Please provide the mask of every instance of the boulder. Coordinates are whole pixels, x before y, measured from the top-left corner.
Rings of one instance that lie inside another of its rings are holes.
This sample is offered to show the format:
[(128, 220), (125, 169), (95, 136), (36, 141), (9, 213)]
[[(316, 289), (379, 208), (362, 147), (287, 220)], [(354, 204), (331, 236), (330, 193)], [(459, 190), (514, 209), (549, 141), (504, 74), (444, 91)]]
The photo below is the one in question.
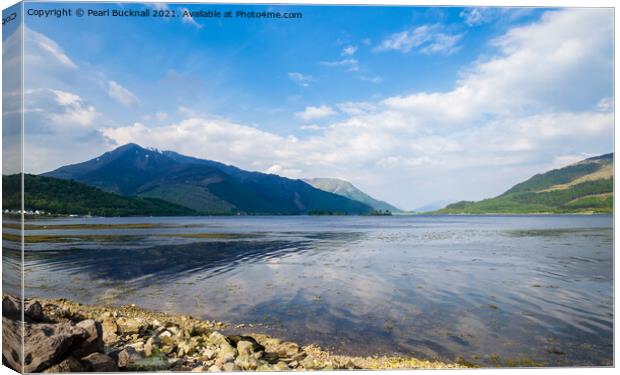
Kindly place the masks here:
[[(4, 363), (16, 371), (23, 372), (21, 359), (22, 347), (22, 330), (20, 322), (9, 319), (3, 316), (2, 321), (2, 345), (3, 363)], [(4, 299), (3, 302), (3, 314), (5, 313), (4, 306)]]
[(76, 372), (84, 372), (88, 370), (79, 360), (72, 356), (70, 356), (59, 363), (50, 367), (42, 372), (49, 373), (55, 373)]
[(225, 372), (236, 372), (241, 370), (235, 363), (229, 362), (230, 363), (225, 363), (222, 368)]
[(83, 328), (75, 326), (69, 323), (47, 324), (42, 323), (38, 324), (25, 324), (24, 372), (39, 372), (59, 362), (63, 358), (65, 354), (70, 352), (74, 349), (76, 344), (79, 345), (88, 337), (88, 333)]
[(169, 325), (165, 328), (173, 335), (179, 335), (181, 332), (179, 328), (175, 325)]
[(219, 346), (224, 343), (230, 345), (230, 342), (227, 337), (216, 331), (213, 331), (209, 337), (209, 341), (217, 346)]
[(118, 359), (117, 366), (120, 368), (125, 368), (129, 366), (134, 363), (141, 361), (145, 357), (144, 352), (136, 350), (133, 346), (128, 346), (121, 350), (118, 354)]
[(177, 353), (180, 357), (190, 355), (192, 355), (196, 353), (198, 344), (195, 340), (185, 340), (187, 339), (180, 341), (177, 345)]
[[(2, 300), (2, 315), (17, 320), (22, 320), (22, 307), (21, 298), (9, 295), (5, 295)], [(24, 317), (29, 320), (38, 322), (44, 320), (43, 309), (40, 302), (26, 299), (23, 306), (24, 310)]]
[(113, 358), (104, 354), (100, 353), (93, 353), (81, 359), (81, 361), (87, 369), (88, 371), (99, 372), (118, 372), (118, 368)]
[(139, 333), (144, 326), (145, 325), (143, 320), (138, 318), (125, 317), (121, 317), (116, 320), (116, 324), (118, 325), (118, 329), (120, 333), (127, 335), (135, 334)]
[(208, 370), (208, 372), (221, 372), (222, 370), (222, 368), (217, 365), (213, 364), (215, 365), (210, 366)]
[(119, 328), (115, 321), (111, 318), (104, 318), (101, 324), (102, 328), (103, 336), (102, 336), (104, 343), (109, 344), (116, 342), (118, 338), (117, 334), (119, 330)]
[(315, 361), (309, 356), (308, 356), (300, 362), (300, 365), (304, 367), (305, 369), (309, 370), (313, 370), (318, 368), (318, 367)]
[(282, 342), (282, 340), (276, 338), (272, 338), (266, 337), (265, 338), (261, 340), (261, 344), (264, 345), (269, 352), (274, 352), (273, 348), (279, 346)]
[(162, 344), (163, 345), (170, 346), (174, 346), (178, 340), (178, 337), (174, 336), (170, 331), (166, 330), (162, 331), (157, 337), (158, 342)]
[(2, 315), (4, 316), (13, 318), (17, 320), (21, 320), (21, 299), (13, 296), (8, 295), (3, 297), (2, 302)]
[(256, 369), (259, 365), (259, 361), (250, 353), (245, 352), (243, 353), (239, 353), (234, 362), (237, 366), (244, 370), (256, 370)]
[(292, 342), (285, 342), (279, 345), (278, 346), (276, 352), (282, 357), (287, 357), (292, 358), (294, 357), (301, 352), (301, 350), (297, 344)]
[(281, 362), (277, 362), (274, 366), (274, 369), (281, 371), (288, 371), (290, 370), (288, 364), (285, 363), (285, 362), (279, 361)]
[(144, 345), (144, 352), (147, 357), (152, 355), (153, 351), (153, 350), (157, 348), (157, 346), (155, 343), (153, 338), (151, 337), (149, 337)]
[(220, 346), (220, 350), (217, 356), (217, 362), (221, 364), (229, 363), (234, 361), (236, 356), (237, 356), (237, 350), (230, 345), (231, 344), (224, 343)]
[(208, 347), (204, 349), (201, 354), (201, 358), (204, 360), (211, 360), (215, 358), (217, 354), (217, 353), (213, 348), (209, 347)]
[(97, 352), (103, 353), (104, 351), (103, 333), (101, 323), (98, 322), (92, 319), (88, 319), (80, 322), (76, 324), (76, 327), (79, 327), (83, 329), (87, 332), (88, 336), (72, 353), (75, 357), (80, 358), (88, 355), (92, 353)]
[(227, 338), (230, 343), (234, 346), (237, 347), (239, 342), (242, 342), (251, 343), (252, 347), (252, 352), (264, 351), (265, 347), (259, 343), (256, 339), (250, 336), (246, 336), (234, 335), (232, 336), (228, 336)]
[(32, 301), (26, 300), (24, 307), (25, 307), (24, 312), (25, 317), (29, 318), (34, 321), (39, 322), (44, 320), (45, 318), (43, 313), (43, 309), (41, 305), (38, 301)]
[(274, 368), (267, 363), (263, 362), (257, 367), (256, 371), (261, 372), (267, 372), (274, 371)]

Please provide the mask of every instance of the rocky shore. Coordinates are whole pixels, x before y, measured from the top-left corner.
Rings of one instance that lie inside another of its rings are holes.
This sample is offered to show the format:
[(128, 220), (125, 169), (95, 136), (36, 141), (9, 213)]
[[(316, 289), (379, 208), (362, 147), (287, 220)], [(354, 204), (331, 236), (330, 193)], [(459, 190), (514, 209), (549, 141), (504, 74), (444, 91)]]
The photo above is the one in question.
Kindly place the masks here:
[(21, 346), (20, 301), (13, 296), (4, 296), (2, 301), (3, 327), (3, 363), (15, 369), (25, 372), (65, 372), (166, 371), (226, 372), (233, 371), (286, 371), (307, 370), (452, 368), (462, 367), (461, 365), (399, 357), (353, 357), (334, 355), (314, 346), (301, 347), (296, 343), (288, 342), (262, 334), (249, 333), (244, 335), (226, 336), (220, 332), (225, 325), (219, 322), (199, 320), (189, 316), (165, 314), (141, 309), (133, 305), (117, 307), (84, 305), (63, 299), (52, 300), (42, 299), (25, 301), (25, 366), (21, 369)]

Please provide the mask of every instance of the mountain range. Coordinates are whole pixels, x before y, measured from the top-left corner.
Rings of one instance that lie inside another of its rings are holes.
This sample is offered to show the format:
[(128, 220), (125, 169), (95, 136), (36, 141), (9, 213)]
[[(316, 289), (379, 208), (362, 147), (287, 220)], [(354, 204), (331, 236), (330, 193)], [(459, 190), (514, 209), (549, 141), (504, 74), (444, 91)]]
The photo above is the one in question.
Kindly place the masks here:
[(360, 190), (351, 183), (344, 180), (333, 178), (305, 178), (303, 181), (318, 189), (336, 194), (360, 202), (364, 203), (376, 210), (380, 211), (401, 212), (401, 210), (394, 206), (386, 202), (374, 198)]
[(158, 199), (204, 214), (371, 214), (374, 208), (366, 203), (316, 188), (301, 180), (290, 179), (272, 174), (245, 171), (239, 168), (214, 161), (190, 157), (171, 151), (160, 151), (144, 148), (134, 144), (127, 144), (93, 159), (81, 163), (65, 166), (43, 174), (44, 177), (71, 180), (122, 196)]
[(589, 158), (565, 167), (538, 174), (514, 186), (499, 196), (477, 202), (465, 201), (453, 203), (433, 213), (442, 214), (537, 213), (613, 213), (613, 153), (595, 157)]
[[(148, 149), (135, 144), (127, 144), (90, 160), (78, 164), (68, 165), (42, 175), (24, 175), (25, 208), (57, 214), (90, 214), (100, 216), (156, 215), (267, 214), (365, 214), (404, 213), (396, 207), (368, 195), (347, 181), (331, 178), (290, 179), (272, 174), (248, 171), (218, 162), (187, 156), (171, 151)], [(514, 186), (499, 196), (477, 202), (465, 201), (450, 204), (430, 213), (439, 214), (597, 213), (609, 213), (613, 211), (613, 154), (606, 154), (536, 175)], [(21, 175), (3, 176), (3, 209), (14, 210), (21, 209)]]

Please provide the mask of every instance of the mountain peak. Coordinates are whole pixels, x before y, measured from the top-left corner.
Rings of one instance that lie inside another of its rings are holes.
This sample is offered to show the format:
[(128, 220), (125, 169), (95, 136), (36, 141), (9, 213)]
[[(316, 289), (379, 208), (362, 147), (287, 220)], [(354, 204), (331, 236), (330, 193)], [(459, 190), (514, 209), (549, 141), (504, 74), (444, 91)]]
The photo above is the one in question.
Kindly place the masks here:
[(386, 202), (375, 199), (354, 186), (351, 182), (336, 178), (305, 178), (303, 181), (318, 189), (345, 197), (357, 201), (364, 203), (377, 210), (388, 210), (394, 212), (400, 212), (401, 210), (394, 206)]
[(129, 151), (134, 150), (145, 150), (144, 148), (139, 145), (135, 143), (129, 143), (119, 146), (110, 152), (112, 153)]

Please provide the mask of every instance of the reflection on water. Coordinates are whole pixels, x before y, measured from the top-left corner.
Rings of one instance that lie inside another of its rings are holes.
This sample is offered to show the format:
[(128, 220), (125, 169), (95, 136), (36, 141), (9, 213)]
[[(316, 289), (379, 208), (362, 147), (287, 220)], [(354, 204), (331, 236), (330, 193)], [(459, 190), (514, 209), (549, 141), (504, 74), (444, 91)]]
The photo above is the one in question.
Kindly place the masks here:
[(130, 282), (136, 287), (143, 287), (151, 283), (167, 283), (199, 273), (206, 279), (229, 271), (243, 263), (258, 262), (281, 256), (288, 251), (302, 252), (307, 245), (300, 241), (294, 244), (283, 241), (234, 241), (226, 242), (222, 241), (147, 247), (128, 250), (119, 247), (90, 249), (86, 250), (72, 247), (64, 250), (39, 251), (26, 253), (26, 264), (35, 264), (43, 266), (46, 270), (61, 273), (65, 276), (86, 275), (95, 280)]
[[(459, 356), (481, 365), (612, 365), (613, 353), (613, 240), (611, 216), (421, 217), (291, 217), (219, 218), (148, 218), (52, 220), (36, 224), (88, 224), (90, 229), (77, 228), (28, 231), (27, 235), (84, 236), (71, 242), (37, 242), (26, 245), (26, 293), (33, 296), (64, 297), (87, 303), (135, 304), (169, 312), (181, 312), (210, 319), (259, 324), (257, 329), (306, 344), (314, 343), (343, 354), (403, 354), (454, 360)], [(211, 236), (218, 233), (249, 234), (253, 236)], [(135, 223), (163, 224), (149, 227)], [(5, 251), (4, 259), (16, 255)], [(87, 239), (96, 233), (98, 241)]]

